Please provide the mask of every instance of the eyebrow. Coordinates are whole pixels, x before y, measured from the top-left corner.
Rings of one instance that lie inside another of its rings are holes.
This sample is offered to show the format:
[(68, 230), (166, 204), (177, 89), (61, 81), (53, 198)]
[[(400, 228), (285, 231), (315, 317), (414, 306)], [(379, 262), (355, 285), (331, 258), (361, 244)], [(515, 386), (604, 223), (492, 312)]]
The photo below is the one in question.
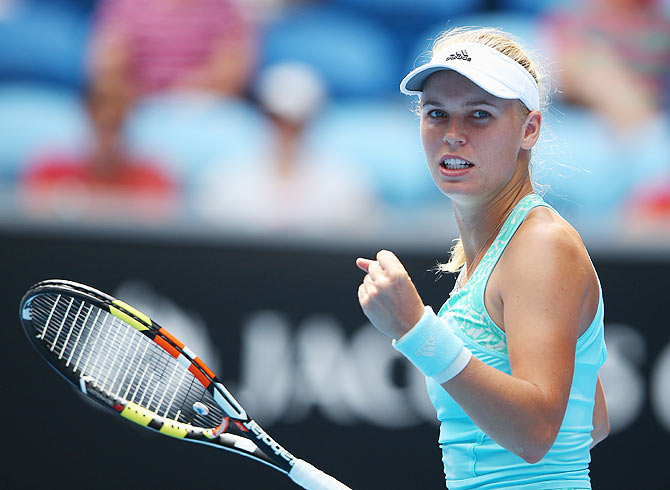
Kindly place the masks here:
[[(466, 106), (477, 106), (484, 105), (492, 107), (498, 107), (493, 103), (489, 101), (482, 99), (476, 99), (474, 100), (467, 101), (463, 104)], [(429, 105), (437, 107), (441, 107), (442, 105), (441, 103), (433, 100), (427, 99), (429, 100), (422, 100), (422, 107)]]

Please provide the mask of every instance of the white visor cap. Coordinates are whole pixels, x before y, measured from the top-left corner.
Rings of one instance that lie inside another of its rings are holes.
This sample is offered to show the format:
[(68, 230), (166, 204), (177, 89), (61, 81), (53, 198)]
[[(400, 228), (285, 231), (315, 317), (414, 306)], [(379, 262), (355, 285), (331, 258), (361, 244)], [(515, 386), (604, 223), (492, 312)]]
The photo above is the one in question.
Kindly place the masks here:
[(516, 61), (495, 49), (485, 45), (476, 43), (457, 43), (451, 44), (436, 52), (429, 62), (411, 71), (402, 81), (400, 85), (401, 92), (408, 95), (421, 94), (427, 78), (435, 72), (446, 70), (453, 70), (464, 76), (487, 92), (497, 97), (507, 99), (519, 99), (530, 110), (540, 110), (538, 86), (531, 74)]

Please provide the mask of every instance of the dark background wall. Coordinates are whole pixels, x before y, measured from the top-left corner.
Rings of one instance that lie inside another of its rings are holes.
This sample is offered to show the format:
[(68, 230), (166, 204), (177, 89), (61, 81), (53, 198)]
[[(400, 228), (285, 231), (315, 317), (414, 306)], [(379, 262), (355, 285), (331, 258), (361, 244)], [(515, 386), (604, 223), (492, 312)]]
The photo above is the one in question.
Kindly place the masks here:
[[(373, 255), (375, 246), (328, 250), (308, 246), (186, 241), (144, 238), (111, 239), (111, 235), (86, 235), (4, 231), (0, 236), (3, 276), (0, 305), (5, 347), (2, 414), (5, 454), (0, 481), (2, 488), (167, 488), (190, 487), (295, 489), (277, 473), (254, 462), (198, 445), (187, 444), (145, 431), (85, 405), (84, 401), (42, 362), (24, 337), (18, 317), (19, 300), (26, 289), (39, 280), (58, 277), (84, 282), (140, 306), (172, 332), (183, 329), (204, 341), (201, 349), (187, 343), (215, 366), (218, 374), (266, 429), (290, 450), (357, 489), (420, 489), (444, 487), (437, 431), (414, 374), (395, 355), (387, 342), (366, 323), (355, 298), (360, 275), (353, 262), (358, 255)], [(651, 257), (593, 256), (604, 290), (609, 358), (602, 373), (615, 432), (592, 452), (592, 478), (595, 489), (639, 489), (643, 476), (646, 488), (665, 488), (670, 474), (664, 460), (670, 449), (670, 331), (667, 313), (670, 260)], [(425, 301), (438, 308), (454, 282), (449, 276), (437, 281), (429, 270), (445, 253), (396, 250), (412, 275)], [(260, 352), (251, 364), (250, 352)]]

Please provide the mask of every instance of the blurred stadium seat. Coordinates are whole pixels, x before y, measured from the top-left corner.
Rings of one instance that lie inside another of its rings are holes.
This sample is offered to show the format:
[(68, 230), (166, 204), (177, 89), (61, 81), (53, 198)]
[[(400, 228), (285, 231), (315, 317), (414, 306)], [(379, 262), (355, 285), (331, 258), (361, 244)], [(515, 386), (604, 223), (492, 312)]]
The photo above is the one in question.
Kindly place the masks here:
[(397, 91), (400, 58), (392, 37), (382, 26), (365, 17), (341, 9), (325, 7), (303, 7), (285, 10), (278, 19), (268, 26), (262, 40), (262, 67), (285, 61), (298, 61), (314, 66), (326, 83), (330, 94), (336, 97), (357, 97), (378, 96)]
[[(436, 35), (448, 28), (458, 26), (496, 26), (516, 36), (528, 49), (542, 51), (545, 46), (537, 25), (544, 12), (577, 3), (572, 0), (512, 0), (460, 2), (437, 0), (338, 0), (334, 2), (300, 2), (282, 10), (262, 31), (259, 71), (284, 61), (299, 61), (313, 66), (325, 81), (332, 100), (308, 129), (305, 144), (307, 153), (329, 155), (368, 174), (378, 196), (390, 205), (421, 206), (439, 195), (426, 171), (418, 131), (418, 121), (407, 108), (410, 100), (398, 95), (398, 85), (404, 74), (423, 61)], [(0, 130), (5, 137), (0, 149), (0, 182), (11, 184), (23, 167), (42, 151), (64, 151), (80, 149), (88, 139), (88, 124), (79, 91), (86, 85), (84, 65), (89, 33), (89, 16), (97, 0), (0, 0)], [(625, 137), (614, 136), (607, 124), (587, 110), (561, 104), (560, 99), (545, 116), (542, 140), (534, 152), (538, 165), (536, 178), (548, 188), (547, 199), (568, 215), (587, 214), (596, 215), (616, 212), (632, 190), (651, 175), (662, 173), (670, 165), (667, 121), (653, 120)], [(276, 136), (265, 115), (248, 99), (219, 99), (197, 94), (177, 94), (146, 99), (132, 113), (126, 133), (132, 151), (163, 161), (187, 185), (207, 167), (237, 164), (256, 165), (259, 147)], [(667, 13), (670, 2), (662, 0)]]
[(556, 104), (550, 110), (544, 123), (542, 142), (535, 156), (539, 164), (535, 176), (540, 183), (546, 186), (546, 199), (568, 217), (610, 217), (619, 212), (633, 190), (652, 175), (660, 173), (670, 165), (670, 142), (667, 137), (670, 132), (667, 122), (662, 118), (652, 121), (625, 136), (615, 132), (602, 120), (589, 111), (575, 106)]
[(420, 141), (418, 118), (411, 113), (407, 101), (397, 102), (370, 100), (333, 104), (314, 124), (307, 135), (305, 144), (309, 146), (312, 154), (317, 155), (322, 153), (336, 156), (366, 173), (379, 199), (390, 206), (407, 206), (424, 205), (439, 195), (428, 172)]
[(249, 102), (235, 98), (225, 99), (205, 94), (183, 94), (164, 95), (147, 98), (135, 109), (128, 122), (127, 135), (129, 146), (136, 152), (153, 156), (164, 163), (188, 185), (189, 179), (202, 166), (214, 162), (218, 165), (224, 165), (228, 162), (239, 162), (244, 155), (244, 162), (254, 163), (248, 156), (260, 145), (270, 137), (270, 130), (264, 116)]
[[(448, 25), (454, 16), (464, 15), (479, 11), (486, 7), (486, 0), (474, 0), (466, 2), (462, 2), (439, 0), (415, 0), (411, 2), (404, 0), (338, 0), (339, 5), (343, 8), (348, 8), (385, 25), (392, 33), (397, 46), (398, 53), (402, 63), (409, 57), (414, 61), (415, 53), (411, 51), (419, 34), (425, 32), (426, 28), (437, 23), (444, 26)], [(419, 53), (430, 46), (426, 44), (420, 47)]]
[(455, 17), (451, 20), (454, 26), (478, 26), (499, 28), (517, 38), (525, 48), (533, 50), (539, 45), (538, 34), (538, 18), (534, 15), (517, 11), (500, 11), (496, 12), (485, 12), (477, 13)]
[(79, 88), (83, 87), (85, 78), (84, 61), (89, 33), (89, 17), (85, 10), (75, 8), (67, 5), (63, 2), (32, 1), (10, 2), (4, 7), (0, 21), (0, 79), (9, 80), (27, 80), (58, 84)]
[(405, 0), (339, 0), (340, 4), (354, 7), (363, 11), (373, 13), (381, 17), (385, 17), (392, 16), (400, 19), (405, 18), (410, 18), (420, 22), (424, 19), (448, 18), (448, 17), (478, 10), (484, 7), (487, 1), (483, 0), (473, 0), (466, 2), (462, 2), (439, 0), (414, 0), (410, 3)]
[(81, 147), (88, 137), (88, 124), (85, 111), (78, 94), (66, 89), (34, 84), (5, 84), (0, 86), (0, 132), (3, 136), (3, 143), (0, 147), (0, 180), (9, 181), (16, 179), (25, 165), (40, 151), (71, 150)]
[(498, 0), (498, 8), (502, 10), (508, 10), (512, 11), (533, 13), (535, 14), (540, 13), (557, 8), (569, 8), (576, 3), (576, 0)]
[(492, 27), (499, 28), (513, 35), (525, 46), (534, 49), (537, 45), (537, 30), (536, 19), (533, 15), (515, 12), (477, 12), (452, 17), (448, 23), (438, 23), (419, 34), (413, 42), (413, 45), (409, 52), (409, 58), (406, 62), (407, 71), (428, 60), (434, 39), (442, 32), (450, 28), (466, 26), (481, 27)]

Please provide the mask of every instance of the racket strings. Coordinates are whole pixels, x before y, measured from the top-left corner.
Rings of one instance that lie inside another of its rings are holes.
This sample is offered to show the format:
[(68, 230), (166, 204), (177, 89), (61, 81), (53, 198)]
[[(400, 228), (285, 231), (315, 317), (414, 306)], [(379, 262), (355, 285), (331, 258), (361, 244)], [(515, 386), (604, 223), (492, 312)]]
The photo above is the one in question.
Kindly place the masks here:
[[(148, 337), (110, 313), (78, 298), (52, 293), (35, 296), (29, 308), (36, 333), (36, 341), (44, 343), (50, 356), (54, 356), (72, 372), (85, 377), (99, 390), (118, 398), (138, 404), (162, 417), (204, 428), (212, 428), (218, 426), (225, 414), (214, 401), (212, 396), (187, 368), (166, 351)], [(197, 403), (199, 410), (194, 408)]]

